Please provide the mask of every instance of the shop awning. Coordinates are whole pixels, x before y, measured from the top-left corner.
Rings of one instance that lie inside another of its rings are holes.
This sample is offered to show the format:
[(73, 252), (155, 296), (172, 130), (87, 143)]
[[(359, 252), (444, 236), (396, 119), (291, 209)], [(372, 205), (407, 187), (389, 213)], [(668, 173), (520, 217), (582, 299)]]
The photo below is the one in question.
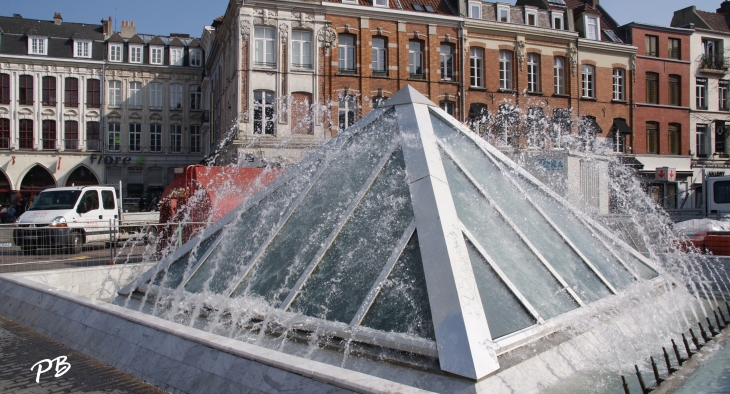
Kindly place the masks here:
[(596, 118), (592, 116), (584, 116), (581, 123), (580, 130), (582, 133), (586, 133), (599, 134), (603, 132), (602, 128), (598, 124)]
[(615, 118), (613, 122), (613, 127), (614, 129), (619, 131), (620, 134), (633, 134), (632, 130), (631, 129), (626, 122), (625, 119), (619, 118)]

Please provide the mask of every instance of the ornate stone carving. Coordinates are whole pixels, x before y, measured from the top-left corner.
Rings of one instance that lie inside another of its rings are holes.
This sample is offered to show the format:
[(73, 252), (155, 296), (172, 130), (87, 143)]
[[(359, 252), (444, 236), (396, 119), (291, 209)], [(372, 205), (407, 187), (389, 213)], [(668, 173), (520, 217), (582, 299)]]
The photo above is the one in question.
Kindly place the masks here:
[(286, 23), (281, 23), (279, 27), (280, 33), (280, 37), (282, 44), (286, 44), (288, 40), (288, 27)]
[(276, 26), (276, 20), (271, 18), (277, 18), (278, 16), (276, 12), (270, 11), (263, 9), (254, 11), (254, 25), (263, 25)]
[(333, 46), (333, 44), (337, 37), (336, 31), (328, 24), (328, 25), (322, 27), (318, 32), (317, 37), (318, 41), (322, 42), (322, 44), (325, 48), (329, 48)]
[(292, 15), (294, 19), (292, 23), (292, 28), (300, 28), (313, 29), (313, 18), (311, 15), (301, 12), (294, 12)]
[(516, 41), (515, 48), (516, 56), (517, 56), (519, 63), (520, 71), (523, 71), (524, 67), (525, 55), (525, 42), (523, 39), (519, 39)]
[(570, 64), (571, 68), (571, 75), (574, 76), (576, 75), (577, 67), (577, 53), (578, 53), (577, 49), (573, 43), (570, 43), (570, 45), (568, 51), (568, 60)]
[(630, 70), (632, 73), (632, 77), (634, 84), (636, 81), (636, 54), (632, 54), (630, 58)]
[(251, 30), (250, 23), (248, 20), (244, 20), (240, 21), (240, 29), (242, 38), (245, 42), (249, 40)]

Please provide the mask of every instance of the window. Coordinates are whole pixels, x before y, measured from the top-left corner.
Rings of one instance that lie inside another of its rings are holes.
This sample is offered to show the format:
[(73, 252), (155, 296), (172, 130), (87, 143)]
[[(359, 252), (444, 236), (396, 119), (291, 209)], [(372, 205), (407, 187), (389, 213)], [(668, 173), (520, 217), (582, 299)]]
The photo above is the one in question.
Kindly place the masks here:
[(537, 26), (537, 13), (533, 11), (533, 12), (528, 11), (525, 15), (525, 24), (528, 25), (533, 26)]
[(659, 103), (658, 99), (659, 89), (658, 85), (659, 81), (659, 74), (651, 72), (646, 72), (646, 103), (658, 104)]
[(387, 40), (383, 37), (373, 37), (372, 42), (372, 67), (373, 73), (387, 73)]
[(659, 154), (658, 145), (658, 124), (654, 122), (647, 122), (646, 125), (646, 144), (647, 142), (646, 151), (647, 154)]
[(648, 56), (652, 56), (657, 57), (658, 55), (658, 50), (657, 52), (658, 44), (658, 36), (646, 35), (645, 38), (645, 54)]
[(540, 55), (536, 53), (528, 53), (528, 92), (540, 92), (540, 83), (539, 79), (540, 69)]
[(696, 78), (696, 103), (697, 109), (707, 109), (707, 78)]
[(10, 74), (0, 73), (0, 104), (10, 104)]
[(719, 109), (725, 111), (729, 110), (728, 101), (728, 80), (719, 80), (718, 85), (718, 89)]
[(513, 69), (512, 66), (512, 52), (507, 50), (500, 50), (500, 89), (507, 90), (512, 90), (513, 87), (512, 82), (513, 81), (512, 76)]
[(312, 33), (307, 31), (292, 31), (292, 67), (308, 68), (312, 68), (311, 46), (312, 42)]
[(474, 87), (484, 87), (483, 75), (483, 71), (484, 51), (482, 48), (472, 47), (470, 49), (470, 85)]
[(554, 12), (552, 14), (552, 25), (554, 29), (559, 30), (563, 30), (564, 28), (563, 18), (563, 14)]
[(89, 108), (100, 108), (101, 103), (101, 99), (100, 80), (96, 79), (89, 79), (86, 81), (87, 85), (86, 106)]
[(276, 66), (275, 57), (275, 49), (274, 51), (276, 33), (274, 28), (257, 26), (254, 30), (254, 64), (258, 66), (271, 67)]
[(680, 125), (678, 124), (668, 124), (668, 154), (673, 155), (680, 155), (681, 149), (681, 142), (680, 136), (681, 138)]
[(668, 78), (668, 104), (670, 105), (681, 106), (681, 77), (676, 75), (670, 75)]
[(190, 110), (202, 110), (202, 87), (199, 85), (191, 85), (190, 88)]
[(129, 151), (134, 152), (141, 151), (141, 123), (129, 123)]
[(620, 68), (615, 68), (613, 71), (613, 83), (612, 88), (613, 96), (613, 100), (621, 101), (625, 101), (625, 70)]
[(669, 38), (668, 41), (668, 57), (674, 59), (681, 59), (681, 42), (679, 39)]
[(339, 105), (338, 113), (339, 123), (339, 131), (343, 131), (350, 127), (355, 121), (355, 109), (356, 105), (355, 101), (355, 97), (347, 95), (339, 99)]
[(181, 84), (170, 84), (170, 108), (174, 110), (182, 110), (183, 106), (182, 105), (182, 94), (183, 88)]
[(122, 97), (121, 92), (121, 81), (115, 81), (111, 80), (113, 81), (108, 81), (108, 107), (117, 107), (117, 108), (121, 106)]
[(10, 119), (4, 118), (0, 118), (0, 149), (10, 149)]
[(554, 59), (554, 94), (559, 95), (565, 95), (565, 57), (556, 56)]
[(29, 37), (28, 54), (33, 55), (47, 55), (47, 38), (41, 37)]
[(149, 63), (155, 65), (159, 65), (163, 64), (163, 49), (165, 48), (158, 46), (151, 46), (149, 47), (150, 55)]
[(101, 149), (100, 126), (100, 122), (91, 121), (86, 123), (86, 140), (87, 150), (94, 151), (100, 151)]
[(409, 72), (411, 78), (423, 78), (423, 42), (415, 40), (411, 40), (409, 43)]
[(477, 19), (481, 19), (481, 6), (480, 2), (469, 2), (469, 14), (470, 18)]
[(150, 124), (150, 152), (160, 152), (162, 148), (162, 139), (161, 124)]
[(201, 126), (190, 126), (190, 153), (202, 153), (202, 141)]
[(136, 108), (138, 109), (142, 107), (142, 83), (137, 81), (131, 81), (129, 87), (129, 103), (128, 101), (129, 108)]
[(380, 7), (388, 7), (388, 0), (373, 0), (373, 6)]
[(269, 134), (273, 135), (275, 130), (274, 117), (275, 113), (274, 102), (274, 92), (266, 90), (254, 90), (254, 103), (253, 130), (254, 134)]
[(43, 120), (42, 125), (42, 150), (52, 150), (56, 149), (56, 141), (57, 137), (56, 128), (56, 122), (53, 120)]
[(55, 106), (57, 101), (56, 96), (56, 78), (52, 76), (44, 76), (42, 79), (42, 105), (47, 106)]
[(586, 34), (586, 38), (592, 40), (600, 40), (600, 34), (598, 30), (598, 18), (591, 16), (586, 16), (585, 18)]
[(453, 76), (453, 49), (452, 45), (448, 44), (440, 44), (440, 71), (442, 80), (452, 80)]
[(112, 210), (116, 209), (115, 197), (113, 192), (108, 190), (103, 190), (101, 191), (102, 199), (102, 203), (103, 209), (108, 210)]
[(706, 124), (697, 124), (696, 129), (696, 149), (698, 157), (708, 157), (708, 141), (707, 134), (708, 128)]
[(497, 11), (497, 21), (510, 23), (510, 7), (508, 6), (499, 6), (498, 4)]
[(64, 81), (64, 105), (68, 107), (77, 107), (79, 102), (78, 85), (78, 78), (67, 77)]
[(120, 123), (116, 122), (108, 122), (108, 151), (119, 152), (121, 149)]
[(203, 54), (202, 50), (198, 49), (189, 49), (190, 65), (190, 66), (195, 67), (202, 67), (202, 62)]
[(162, 110), (162, 83), (150, 83), (150, 109), (157, 110)]
[(121, 62), (122, 60), (122, 45), (120, 44), (109, 44), (109, 60), (112, 62)]
[(129, 58), (130, 63), (142, 63), (142, 54), (143, 46), (137, 45), (130, 45), (129, 50), (130, 53)]
[(64, 150), (79, 150), (79, 144), (78, 121), (66, 120), (64, 123)]
[(304, 135), (309, 134), (313, 134), (313, 121), (316, 116), (314, 108), (312, 106), (313, 102), (312, 98), (312, 94), (304, 92), (293, 92), (291, 96), (290, 106), (291, 122), (291, 134), (300, 134)]
[(19, 149), (33, 149), (34, 142), (33, 139), (33, 121), (29, 119), (21, 119), (19, 122)]
[(591, 65), (582, 65), (582, 97), (587, 98), (595, 98), (595, 76), (594, 67)]
[(18, 100), (20, 105), (33, 105), (33, 77), (30, 75), (19, 75), (19, 95)]
[(340, 72), (355, 72), (355, 37), (350, 35), (340, 35), (338, 39), (338, 67)]
[(170, 50), (170, 65), (175, 66), (183, 66), (183, 48), (177, 47), (171, 47)]
[(455, 106), (453, 101), (441, 101), (440, 104), (440, 108), (449, 114), (449, 115), (454, 116), (455, 112)]
[(85, 192), (80, 201), (84, 201), (79, 204), (81, 205), (82, 203), (85, 208), (86, 212), (99, 209), (99, 201), (98, 192), (95, 190), (91, 190)]
[(174, 124), (170, 126), (170, 151), (176, 153), (182, 152), (182, 126)]
[(75, 57), (84, 58), (91, 58), (91, 41), (78, 41), (74, 40), (74, 49)]

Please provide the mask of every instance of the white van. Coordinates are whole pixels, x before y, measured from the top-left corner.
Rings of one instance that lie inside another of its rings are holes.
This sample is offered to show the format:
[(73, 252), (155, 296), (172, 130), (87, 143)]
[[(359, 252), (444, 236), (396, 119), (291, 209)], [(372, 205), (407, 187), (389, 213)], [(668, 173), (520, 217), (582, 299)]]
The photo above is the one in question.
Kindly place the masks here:
[[(91, 242), (109, 242), (118, 240), (118, 227), (121, 223), (116, 190), (112, 187), (98, 186), (73, 186), (47, 189), (37, 195), (31, 206), (16, 221), (17, 228), (13, 232), (14, 242), (25, 252), (30, 252), (39, 247), (67, 248), (74, 253), (81, 252), (83, 244)], [(156, 222), (160, 220), (158, 215), (154, 218), (149, 217)]]

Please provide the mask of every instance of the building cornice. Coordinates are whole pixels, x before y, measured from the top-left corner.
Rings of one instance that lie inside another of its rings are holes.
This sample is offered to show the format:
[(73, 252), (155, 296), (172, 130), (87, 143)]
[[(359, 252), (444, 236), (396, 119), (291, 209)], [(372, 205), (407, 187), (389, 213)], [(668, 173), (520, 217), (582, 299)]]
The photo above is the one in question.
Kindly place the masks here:
[(601, 51), (610, 51), (628, 54), (635, 54), (638, 48), (632, 45), (624, 44), (609, 43), (605, 42), (579, 38), (578, 41), (578, 49), (593, 49)]
[(550, 39), (559, 41), (572, 42), (578, 37), (578, 32), (564, 31), (546, 28), (492, 21), (478, 20), (474, 20), (466, 19), (464, 25), (469, 32), (484, 32), (497, 35), (524, 36), (528, 38)]
[(0, 61), (5, 61), (2, 59), (8, 59), (21, 60), (29, 62), (38, 63), (46, 63), (53, 62), (55, 66), (57, 62), (62, 62), (77, 64), (86, 64), (99, 66), (104, 65), (107, 61), (99, 60), (85, 60), (69, 58), (45, 57), (18, 55), (0, 54)]
[(695, 29), (661, 26), (649, 24), (638, 22), (632, 22), (620, 27), (637, 28), (647, 30), (658, 31), (677, 34), (690, 35), (694, 33)]
[(643, 59), (656, 61), (667, 62), (677, 63), (690, 65), (693, 62), (686, 60), (681, 60), (668, 58), (664, 58), (652, 56), (641, 55), (637, 55), (638, 60), (639, 59)]
[(405, 11), (389, 8), (368, 7), (351, 4), (331, 3), (322, 3), (326, 13), (345, 16), (360, 17), (366, 15), (371, 19), (395, 20), (414, 23), (428, 24), (431, 21), (437, 22), (439, 21), (457, 25), (465, 20), (462, 17), (433, 14), (422, 12)]
[(730, 32), (721, 31), (696, 27), (695, 30), (694, 28), (695, 32), (696, 33), (715, 34), (725, 36), (730, 36)]

